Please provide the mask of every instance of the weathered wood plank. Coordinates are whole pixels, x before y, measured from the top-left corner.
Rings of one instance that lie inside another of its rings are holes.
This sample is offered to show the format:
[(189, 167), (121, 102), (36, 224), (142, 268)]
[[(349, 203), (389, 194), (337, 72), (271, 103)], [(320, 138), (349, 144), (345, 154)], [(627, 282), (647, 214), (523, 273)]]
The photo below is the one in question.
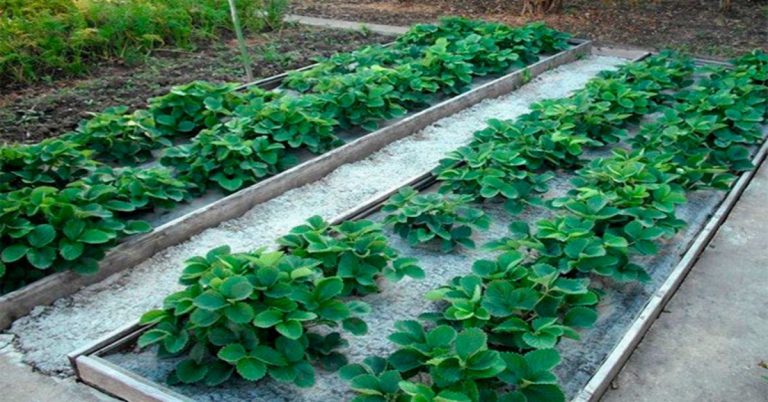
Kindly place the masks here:
[(721, 204), (699, 234), (693, 241), (681, 260), (666, 280), (654, 294), (640, 314), (579, 395), (574, 398), (573, 402), (597, 402), (607, 390), (611, 382), (621, 370), (653, 323), (680, 286), (685, 278), (729, 214), (765, 159), (768, 152), (768, 141), (765, 141), (753, 159), (754, 169), (742, 174)]
[(76, 361), (79, 378), (86, 383), (113, 396), (133, 402), (192, 402), (193, 400), (157, 383), (151, 382), (142, 377), (138, 376), (123, 369), (106, 360), (92, 356), (80, 356)]

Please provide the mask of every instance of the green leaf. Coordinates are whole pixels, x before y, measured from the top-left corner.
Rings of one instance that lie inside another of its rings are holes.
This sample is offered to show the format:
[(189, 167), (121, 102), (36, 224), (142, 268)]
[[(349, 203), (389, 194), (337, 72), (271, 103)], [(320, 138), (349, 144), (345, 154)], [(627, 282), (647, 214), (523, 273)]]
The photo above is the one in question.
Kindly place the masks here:
[(180, 381), (188, 384), (197, 382), (203, 379), (206, 375), (208, 371), (208, 366), (204, 364), (199, 364), (193, 360), (187, 359), (178, 364), (176, 370), (176, 374)]
[(229, 277), (223, 281), (219, 288), (219, 290), (224, 297), (230, 300), (243, 300), (249, 297), (253, 292), (253, 286), (246, 277), (238, 275)]
[(486, 349), (487, 336), (480, 328), (469, 328), (459, 333), (456, 338), (456, 353), (462, 360), (466, 361), (471, 356), (481, 350)]
[(335, 277), (329, 278), (324, 278), (317, 282), (315, 293), (318, 301), (323, 301), (328, 300), (340, 294), (343, 289), (343, 282), (341, 278)]
[(114, 236), (106, 232), (96, 229), (86, 229), (83, 233), (78, 240), (85, 243), (94, 244), (101, 244), (109, 242)]
[(144, 333), (140, 336), (137, 343), (140, 348), (143, 348), (155, 343), (159, 342), (171, 335), (169, 332), (157, 329), (150, 329)]
[(56, 258), (56, 251), (52, 248), (47, 247), (45, 248), (35, 249), (33, 248), (28, 250), (26, 255), (27, 259), (31, 265), (38, 269), (46, 269), (52, 266), (54, 261)]
[(150, 310), (142, 315), (139, 322), (142, 325), (147, 325), (156, 323), (167, 317), (168, 315), (165, 310)]
[(558, 385), (550, 384), (533, 384), (521, 389), (521, 392), (525, 395), (527, 402), (564, 402), (566, 397)]
[(532, 351), (525, 354), (524, 358), (528, 366), (528, 368), (531, 373), (546, 372), (552, 370), (559, 364), (561, 359), (558, 351), (554, 349), (541, 349), (539, 350)]
[(303, 333), (303, 327), (299, 321), (293, 320), (288, 320), (290, 321), (281, 322), (276, 325), (275, 328), (279, 333), (286, 337), (290, 339), (299, 339)]
[(266, 365), (257, 359), (250, 357), (246, 357), (241, 359), (237, 362), (236, 369), (239, 375), (245, 379), (249, 381), (257, 381), (264, 377), (266, 373)]
[(227, 345), (219, 350), (217, 357), (227, 362), (232, 364), (236, 364), (239, 360), (245, 357), (248, 354), (243, 346), (244, 345), (237, 343)]
[(52, 225), (48, 224), (44, 224), (42, 225), (38, 225), (27, 235), (27, 239), (30, 245), (36, 248), (41, 248), (51, 243), (55, 239), (56, 235), (56, 231)]
[(210, 386), (216, 386), (221, 384), (227, 381), (231, 376), (235, 369), (234, 367), (226, 363), (220, 361), (216, 361), (208, 365), (210, 366), (207, 374), (205, 378), (205, 385)]
[(368, 329), (367, 324), (361, 319), (356, 317), (352, 317), (343, 320), (342, 322), (343, 328), (353, 334), (358, 336), (366, 334)]
[(433, 329), (426, 334), (426, 339), (428, 344), (432, 347), (442, 347), (450, 345), (456, 338), (457, 336), (456, 330), (451, 327), (447, 325), (442, 325)]
[(68, 261), (72, 261), (76, 259), (82, 255), (84, 251), (84, 243), (79, 242), (75, 241), (71, 241), (67, 239), (61, 239), (59, 246), (59, 253), (64, 259)]
[(7, 263), (11, 263), (15, 262), (24, 257), (29, 249), (26, 245), (22, 244), (14, 244), (3, 249), (1, 257), (3, 262)]
[(152, 231), (152, 226), (149, 222), (138, 220), (133, 220), (128, 222), (127, 222), (123, 231), (125, 234), (130, 235), (136, 234), (147, 233)]
[(256, 315), (252, 324), (260, 328), (268, 328), (273, 326), (283, 321), (283, 313), (278, 310), (274, 309), (268, 309)]
[(218, 310), (228, 306), (229, 305), (222, 295), (212, 290), (207, 290), (195, 298), (194, 301), (195, 306), (204, 309), (212, 311)]
[(571, 308), (565, 315), (564, 320), (564, 325), (580, 328), (587, 328), (593, 326), (599, 316), (594, 309), (581, 306)]
[(249, 355), (261, 361), (266, 364), (273, 366), (283, 366), (288, 363), (285, 357), (279, 352), (274, 349), (267, 346), (261, 345), (257, 345)]
[(254, 311), (252, 307), (248, 304), (243, 302), (238, 302), (233, 305), (228, 306), (224, 309), (224, 313), (227, 318), (231, 321), (240, 324), (245, 324), (251, 322), (254, 318)]

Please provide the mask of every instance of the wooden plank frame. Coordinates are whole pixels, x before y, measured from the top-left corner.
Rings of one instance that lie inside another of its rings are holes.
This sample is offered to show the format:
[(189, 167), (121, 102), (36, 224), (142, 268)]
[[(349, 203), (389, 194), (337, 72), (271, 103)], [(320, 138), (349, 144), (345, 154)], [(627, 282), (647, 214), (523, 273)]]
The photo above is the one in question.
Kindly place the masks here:
[[(114, 274), (135, 266), (163, 249), (180, 243), (208, 228), (241, 216), (256, 205), (269, 200), (285, 192), (316, 181), (342, 165), (363, 159), (387, 145), (422, 129), (436, 121), (490, 98), (494, 98), (510, 92), (525, 84), (529, 79), (558, 66), (574, 61), (591, 53), (592, 41), (574, 38), (569, 49), (543, 58), (537, 62), (490, 81), (464, 93), (442, 101), (424, 110), (413, 113), (378, 130), (362, 136), (335, 149), (315, 157), (294, 167), (234, 193), (155, 228), (152, 232), (127, 239), (108, 252), (106, 257), (99, 263), (99, 270), (95, 275), (82, 276), (70, 271), (56, 273), (0, 297), (0, 330), (7, 328), (15, 319), (29, 313), (36, 306), (49, 304), (58, 299), (72, 294), (85, 286), (99, 282)], [(249, 84), (268, 88), (276, 86), (286, 75), (282, 74)]]
[(596, 373), (578, 395), (574, 398), (572, 402), (597, 402), (605, 393), (613, 380), (617, 376), (653, 323), (660, 315), (665, 306), (676, 292), (688, 274), (726, 219), (768, 155), (768, 140), (766, 140), (758, 150), (752, 160), (755, 168), (742, 174), (701, 231), (694, 239), (682, 258), (667, 278), (652, 296), (644, 308), (615, 347), (608, 355)]
[[(644, 308), (580, 393), (571, 402), (598, 402), (651, 326), (676, 291), (727, 217), (765, 160), (768, 153), (768, 139), (758, 149), (752, 160), (756, 168), (741, 174), (724, 199), (702, 229), (693, 239), (672, 272), (659, 289), (652, 295)], [(187, 397), (118, 366), (100, 356), (130, 344), (151, 326), (140, 326), (136, 320), (88, 346), (67, 355), (76, 372), (78, 379), (103, 391), (130, 401), (190, 401)], [(431, 172), (424, 172), (349, 210), (332, 220), (332, 225), (347, 220), (364, 218), (376, 212), (389, 197), (405, 186), (413, 186), (420, 190), (431, 186), (436, 181)], [(634, 60), (641, 60), (650, 53), (635, 54)], [(709, 64), (706, 60), (696, 61)]]

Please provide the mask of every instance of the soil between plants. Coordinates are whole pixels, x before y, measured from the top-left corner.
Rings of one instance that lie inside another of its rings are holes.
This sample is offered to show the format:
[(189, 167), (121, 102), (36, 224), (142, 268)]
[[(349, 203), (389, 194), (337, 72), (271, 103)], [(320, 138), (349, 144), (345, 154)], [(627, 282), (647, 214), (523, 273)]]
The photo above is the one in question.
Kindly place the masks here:
[[(204, 80), (216, 82), (246, 82), (238, 51), (233, 39), (216, 43), (212, 43), (191, 52), (175, 49), (155, 51), (143, 64), (132, 67), (121, 65), (105, 65), (97, 68), (85, 79), (56, 81), (50, 84), (36, 85), (0, 94), (0, 142), (35, 142), (62, 134), (75, 128), (79, 121), (110, 106), (127, 105), (132, 110), (145, 107), (148, 98), (164, 94), (173, 86), (187, 83), (194, 80)], [(390, 42), (392, 37), (362, 32), (316, 28), (297, 25), (289, 25), (281, 31), (253, 35), (248, 40), (255, 80), (312, 64), (315, 57), (353, 50), (368, 44)]]
[(119, 327), (136, 320), (144, 311), (159, 306), (165, 296), (179, 288), (177, 281), (185, 260), (227, 243), (237, 252), (274, 244), (275, 239), (316, 213), (328, 220), (391, 188), (435, 166), (446, 153), (468, 142), (474, 132), (485, 127), (488, 118), (513, 118), (528, 111), (530, 103), (546, 98), (562, 97), (581, 87), (601, 70), (611, 69), (626, 60), (603, 57), (589, 57), (544, 73), (520, 89), (500, 98), (483, 101), (473, 107), (441, 120), (421, 131), (388, 146), (364, 160), (343, 166), (317, 182), (298, 188), (257, 206), (243, 216), (205, 231), (186, 242), (164, 250), (130, 270), (113, 276), (102, 282), (85, 288), (72, 296), (60, 299), (51, 306), (35, 308), (31, 314), (16, 321), (8, 332), (16, 334), (16, 346), (25, 354), (24, 361), (46, 374), (68, 376), (73, 373), (64, 355), (96, 340)]
[(558, 14), (521, 16), (522, 0), (478, 0), (470, 1), (436, 0), (295, 0), (292, 4), (292, 12), (301, 15), (397, 25), (434, 21), (442, 16), (455, 15), (499, 21), (515, 25), (542, 20), (551, 26), (577, 36), (591, 39), (602, 45), (630, 45), (645, 48), (672, 48), (698, 55), (728, 57), (757, 48), (768, 49), (768, 0), (734, 1), (731, 12), (719, 13), (717, 1), (685, 0), (621, 1), (565, 0), (563, 11)]

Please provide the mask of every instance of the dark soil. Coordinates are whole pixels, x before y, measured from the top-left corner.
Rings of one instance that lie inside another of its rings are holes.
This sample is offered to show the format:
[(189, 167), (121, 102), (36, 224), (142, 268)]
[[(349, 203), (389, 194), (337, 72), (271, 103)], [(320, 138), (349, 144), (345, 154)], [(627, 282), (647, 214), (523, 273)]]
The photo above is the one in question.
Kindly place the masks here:
[(373, 23), (404, 25), (420, 22), (431, 22), (442, 16), (456, 15), (500, 21), (515, 25), (535, 20), (542, 20), (554, 27), (577, 36), (594, 40), (599, 44), (660, 49), (673, 48), (695, 55), (725, 58), (756, 48), (768, 49), (768, 0), (735, 0), (731, 11), (724, 13), (718, 12), (718, 0), (564, 0), (565, 6), (561, 13), (543, 16), (521, 16), (522, 4), (521, 0), (347, 0), (294, 0), (292, 12), (300, 15), (335, 18)]
[[(111, 106), (128, 105), (132, 109), (144, 107), (148, 98), (166, 93), (170, 87), (196, 80), (244, 82), (245, 78), (239, 54), (233, 41), (229, 40), (223, 43), (212, 44), (193, 52), (174, 50), (157, 50), (140, 66), (109, 65), (97, 67), (87, 79), (59, 81), (48, 84), (32, 86), (0, 95), (0, 142), (34, 142), (72, 130), (80, 120)], [(311, 64), (316, 56), (327, 56), (337, 52), (351, 50), (369, 43), (391, 42), (391, 38), (368, 33), (290, 26), (281, 31), (256, 35), (249, 38), (254, 74), (258, 79)]]

